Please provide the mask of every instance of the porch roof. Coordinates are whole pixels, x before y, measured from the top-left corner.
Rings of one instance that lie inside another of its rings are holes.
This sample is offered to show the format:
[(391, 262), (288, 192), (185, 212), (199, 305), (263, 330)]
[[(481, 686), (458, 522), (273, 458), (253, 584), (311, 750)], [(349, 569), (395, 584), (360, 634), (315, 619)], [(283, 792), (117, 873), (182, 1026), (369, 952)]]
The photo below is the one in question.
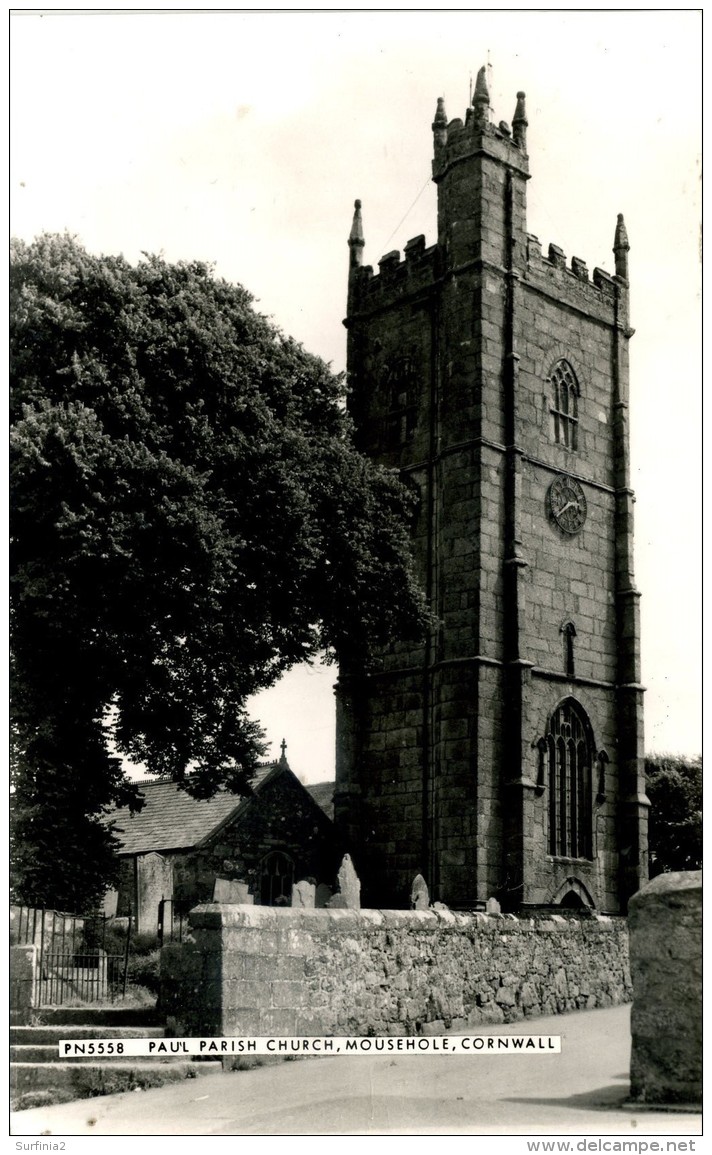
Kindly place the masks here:
[[(107, 816), (107, 820), (115, 823), (115, 832), (121, 843), (118, 853), (122, 856), (147, 853), (153, 851), (184, 850), (198, 845), (248, 801), (245, 797), (222, 791), (208, 800), (196, 799), (170, 781), (148, 780), (140, 783), (140, 790), (145, 800), (142, 810), (132, 815), (127, 807), (114, 810)], [(270, 762), (259, 767), (251, 784), (256, 791), (279, 766), (279, 762)]]

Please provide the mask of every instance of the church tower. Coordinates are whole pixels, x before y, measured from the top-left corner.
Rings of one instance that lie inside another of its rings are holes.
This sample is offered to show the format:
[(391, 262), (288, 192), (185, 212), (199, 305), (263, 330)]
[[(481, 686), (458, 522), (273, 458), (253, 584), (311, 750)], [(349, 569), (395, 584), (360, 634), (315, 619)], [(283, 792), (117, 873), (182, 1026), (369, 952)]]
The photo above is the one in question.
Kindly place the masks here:
[(628, 241), (622, 215), (614, 232), (615, 277), (549, 245), (546, 256), (526, 226), (527, 116), (524, 93), (518, 93), (512, 125), (492, 123), (484, 67), (464, 120), (447, 121), (442, 99), (435, 112), (433, 177), (438, 189), (438, 242), (428, 248), (422, 235), (380, 258), (377, 273), (363, 264), (364, 234), (359, 200), (351, 231), (347, 306), (349, 402), (361, 450), (399, 474), (418, 496), (412, 548), (437, 623), (423, 645), (392, 644), (368, 670), (343, 661), (337, 691), (336, 819), (362, 880), (365, 905), (407, 907), (414, 875), (423, 873), (432, 897), (456, 909), (480, 909), (494, 896), (505, 910), (556, 904), (619, 912), (648, 875), (638, 594), (633, 573), (633, 499), (629, 474), (628, 353)]

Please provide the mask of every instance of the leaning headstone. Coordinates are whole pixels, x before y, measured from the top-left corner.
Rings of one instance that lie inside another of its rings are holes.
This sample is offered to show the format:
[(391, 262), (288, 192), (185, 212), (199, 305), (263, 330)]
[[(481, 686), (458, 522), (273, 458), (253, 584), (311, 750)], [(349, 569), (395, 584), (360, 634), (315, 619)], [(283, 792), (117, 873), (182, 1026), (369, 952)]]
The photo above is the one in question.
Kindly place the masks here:
[(487, 900), (485, 909), (487, 914), (501, 914), (501, 907), (499, 902), (493, 897), (491, 897)]
[(330, 887), (324, 883), (320, 883), (316, 888), (315, 899), (315, 906), (318, 908), (323, 908), (327, 907), (332, 896), (332, 891)]
[(430, 899), (427, 885), (422, 875), (419, 874), (414, 878), (411, 890), (411, 909), (420, 910), (425, 910), (429, 909), (430, 903)]
[(633, 985), (631, 1075), (631, 1099), (635, 1102), (658, 1104), (684, 1104), (694, 1107), (701, 1103), (702, 1087), (702, 894), (701, 871), (664, 873), (647, 884), (631, 898), (629, 905), (630, 966)]
[(245, 904), (252, 905), (254, 901), (253, 897), (249, 892), (248, 884), (242, 881), (216, 878), (214, 883), (213, 902), (229, 904)]
[(349, 854), (345, 854), (338, 872), (337, 879), (339, 890), (327, 903), (330, 908), (343, 907), (354, 909), (360, 909), (360, 882)]
[(306, 880), (301, 880), (293, 885), (292, 892), (292, 902), (291, 904), (293, 908), (314, 908), (316, 888), (313, 884)]

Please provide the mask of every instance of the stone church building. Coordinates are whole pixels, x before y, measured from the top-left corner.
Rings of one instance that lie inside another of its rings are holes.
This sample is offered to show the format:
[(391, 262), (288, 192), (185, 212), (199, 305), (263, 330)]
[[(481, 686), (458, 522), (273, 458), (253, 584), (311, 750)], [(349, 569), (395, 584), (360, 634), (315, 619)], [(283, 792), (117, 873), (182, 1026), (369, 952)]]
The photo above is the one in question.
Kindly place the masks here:
[(435, 112), (433, 177), (438, 189), (437, 243), (427, 248), (423, 235), (381, 258), (377, 272), (363, 264), (364, 234), (358, 200), (351, 230), (347, 309), (349, 402), (361, 450), (397, 471), (419, 499), (412, 532), (417, 564), (437, 623), (423, 644), (393, 644), (367, 670), (343, 662), (337, 692), (337, 763), (335, 818), (362, 880), (363, 905), (407, 907), (413, 875), (423, 873), (433, 898), (456, 908), (481, 909), (492, 896), (507, 910), (559, 904), (619, 913), (647, 876), (647, 834), (638, 592), (633, 573), (633, 499), (629, 471), (628, 351), (629, 327), (628, 241), (622, 215), (615, 228), (613, 277), (550, 244), (547, 254), (526, 227), (527, 117), (524, 94), (519, 92), (512, 124), (493, 122), (483, 68), (465, 118), (448, 122), (442, 99)]

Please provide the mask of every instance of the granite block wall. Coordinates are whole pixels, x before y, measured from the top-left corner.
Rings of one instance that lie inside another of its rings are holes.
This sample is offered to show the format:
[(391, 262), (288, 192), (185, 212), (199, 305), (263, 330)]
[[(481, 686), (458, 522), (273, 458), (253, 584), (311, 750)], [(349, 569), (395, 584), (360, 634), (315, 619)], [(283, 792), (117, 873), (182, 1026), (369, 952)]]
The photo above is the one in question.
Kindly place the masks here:
[(701, 870), (660, 875), (645, 886), (631, 899), (629, 911), (631, 970), (633, 984), (631, 1082), (631, 1098), (640, 1102), (663, 1104), (702, 1102), (702, 891)]
[(191, 912), (192, 941), (163, 949), (161, 1005), (177, 1034), (206, 1035), (436, 1034), (451, 1029), (464, 1031), (484, 1023), (509, 1022), (524, 1018), (623, 1003), (630, 998), (626, 920), (602, 916), (521, 918), (512, 915), (458, 914), (448, 911), (304, 910), (207, 904)]

